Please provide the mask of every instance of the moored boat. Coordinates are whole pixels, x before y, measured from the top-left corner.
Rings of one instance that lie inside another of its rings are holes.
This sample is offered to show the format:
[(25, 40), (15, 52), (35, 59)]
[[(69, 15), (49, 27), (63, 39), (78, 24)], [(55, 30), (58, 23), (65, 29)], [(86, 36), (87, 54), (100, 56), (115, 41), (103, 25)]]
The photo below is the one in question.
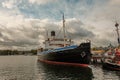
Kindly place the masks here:
[(105, 61), (103, 64), (103, 68), (106, 69), (111, 70), (120, 71), (120, 64), (111, 62), (108, 60), (109, 61)]
[(115, 51), (113, 54), (112, 51), (110, 55), (110, 51), (108, 55), (107, 54), (106, 52), (106, 57), (104, 57), (103, 62), (103, 68), (111, 70), (119, 70), (120, 72), (120, 52), (118, 52), (118, 48), (116, 52), (116, 49), (114, 49)]
[(103, 60), (102, 58), (103, 64), (102, 63), (103, 67), (103, 68), (111, 70), (115, 70), (120, 71), (120, 44), (119, 33), (118, 29), (119, 31), (118, 26), (120, 25), (117, 23), (116, 22), (115, 26), (117, 29), (116, 29), (118, 37), (118, 47), (114, 48), (110, 48), (103, 56)]
[(63, 17), (63, 38), (57, 38), (55, 31), (51, 31), (51, 37), (48, 38), (48, 36), (44, 43), (45, 44), (45, 48), (44, 50), (42, 49), (38, 50), (38, 61), (52, 63), (60, 63), (60, 64), (64, 63), (65, 64), (66, 62), (66, 65), (70, 63), (86, 64), (89, 64), (91, 59), (91, 43), (88, 39), (87, 41), (82, 43), (79, 45), (74, 45), (72, 40), (67, 38), (66, 35), (65, 29), (65, 25), (64, 14)]

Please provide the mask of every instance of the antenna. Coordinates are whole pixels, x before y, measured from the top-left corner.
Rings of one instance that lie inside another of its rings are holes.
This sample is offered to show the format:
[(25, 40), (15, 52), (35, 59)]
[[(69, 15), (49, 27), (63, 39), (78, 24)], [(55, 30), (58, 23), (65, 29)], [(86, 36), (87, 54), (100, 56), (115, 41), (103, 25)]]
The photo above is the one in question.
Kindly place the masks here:
[(118, 43), (120, 46), (120, 42), (119, 33), (119, 29), (118, 28), (119, 24), (117, 22), (117, 20), (115, 25), (118, 38)]
[(63, 14), (63, 29), (64, 41), (64, 47), (66, 46), (65, 39), (66, 41), (66, 37), (65, 28), (65, 24), (64, 13)]

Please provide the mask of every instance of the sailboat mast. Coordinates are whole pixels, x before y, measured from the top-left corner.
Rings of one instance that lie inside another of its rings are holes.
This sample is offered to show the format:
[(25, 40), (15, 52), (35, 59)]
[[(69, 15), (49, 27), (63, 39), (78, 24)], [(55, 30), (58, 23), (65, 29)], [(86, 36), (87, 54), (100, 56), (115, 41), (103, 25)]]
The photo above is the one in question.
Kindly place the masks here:
[(119, 28), (118, 30), (119, 23), (118, 25), (117, 21), (115, 25), (118, 38), (118, 43), (120, 47), (120, 43), (119, 32)]
[(63, 29), (64, 41), (64, 47), (66, 46), (65, 39), (66, 41), (66, 37), (65, 28), (65, 24), (64, 13), (63, 14)]

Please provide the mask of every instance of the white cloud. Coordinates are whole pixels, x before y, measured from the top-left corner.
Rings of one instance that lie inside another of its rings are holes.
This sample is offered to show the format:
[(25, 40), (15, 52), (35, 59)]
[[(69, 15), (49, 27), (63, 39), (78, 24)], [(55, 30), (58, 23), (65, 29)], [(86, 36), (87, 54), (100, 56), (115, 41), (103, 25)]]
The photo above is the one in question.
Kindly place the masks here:
[(30, 3), (43, 4), (45, 4), (49, 2), (54, 2), (58, 0), (29, 0)]
[[(3, 48), (7, 49), (5, 48), (11, 49), (9, 48), (21, 49), (25, 49), (23, 48), (29, 49), (36, 48), (41, 45), (42, 46), (43, 46), (42, 42), (43, 42), (46, 36), (46, 32), (45, 34), (46, 29), (50, 31), (49, 32), (52, 30), (54, 30), (58, 33), (62, 26), (62, 21), (52, 21), (49, 19), (32, 19), (26, 18), (22, 15), (21, 14), (17, 15), (13, 15), (12, 13), (8, 13), (4, 14), (5, 13), (1, 11), (0, 16), (0, 21), (1, 19), (0, 26), (0, 45), (3, 45), (2, 50)], [(66, 26), (72, 27), (72, 29), (76, 32), (72, 32), (73, 35), (74, 33), (74, 38), (76, 35), (76, 37), (80, 36), (79, 32), (83, 32), (81, 33), (84, 34), (84, 32), (88, 32), (88, 33), (90, 32), (86, 29), (82, 28), (81, 27), (80, 25), (82, 24), (79, 19), (71, 18), (73, 19), (66, 19)], [(81, 36), (90, 36), (86, 34), (84, 35)], [(92, 34), (92, 32), (89, 33)], [(79, 28), (81, 29), (78, 29)]]
[[(56, 30), (58, 33), (60, 28), (61, 30), (62, 24), (62, 22), (58, 16), (60, 16), (60, 11), (65, 11), (66, 23), (66, 27), (70, 27), (67, 29), (69, 34), (74, 35), (72, 36), (75, 41), (76, 42), (80, 42), (81, 39), (88, 38), (92, 40), (92, 44), (93, 43), (98, 46), (101, 45), (106, 45), (110, 43), (110, 42), (114, 44), (116, 41), (116, 37), (114, 25), (115, 17), (118, 18), (120, 17), (120, 10), (119, 12), (120, 4), (120, 0), (106, 0), (102, 3), (100, 3), (100, 0), (95, 1), (91, 6), (91, 4), (87, 4), (86, 1), (82, 0), (80, 4), (80, 2), (75, 3), (67, 3), (67, 1), (63, 0), (61, 4), (59, 6), (59, 0), (29, 0), (23, 3), (21, 1), (19, 6), (17, 6), (19, 0), (9, 0), (2, 2), (3, 10), (1, 7), (0, 9), (0, 48), (7, 48), (11, 47), (21, 49), (24, 47), (30, 48), (34, 48), (40, 45), (43, 41), (45, 37), (45, 31), (46, 29), (50, 31), (49, 32), (52, 30)], [(51, 8), (50, 6), (50, 10), (45, 8), (41, 8), (41, 6), (35, 4), (40, 4), (47, 5), (47, 3), (53, 3)], [(58, 1), (57, 6), (53, 4), (55, 3), (54, 2)], [(31, 7), (29, 3), (32, 3), (33, 10)], [(120, 22), (119, 18), (118, 20), (117, 18), (118, 22)], [(29, 17), (32, 15), (32, 16), (30, 19)], [(101, 2), (104, 1), (104, 0), (101, 1)], [(39, 13), (40, 15), (40, 16), (38, 15)], [(26, 14), (27, 16), (27, 17), (25, 16)], [(40, 11), (39, 9), (40, 6)], [(37, 18), (39, 19), (34, 19)], [(23, 4), (23, 8), (22, 6)], [(49, 16), (49, 20), (48, 18)]]
[[(32, 19), (27, 19), (22, 15), (21, 14), (15, 15), (13, 13), (4, 11), (0, 11), (0, 36), (1, 37), (0, 40), (0, 45), (3, 47), (0, 47), (0, 49), (11, 49), (12, 47), (15, 48), (15, 46), (17, 50), (17, 48), (20, 49), (24, 49), (25, 46), (26, 48), (30, 49), (38, 47), (44, 38), (43, 39), (43, 35), (41, 35), (41, 31), (42, 32), (46, 31), (41, 27), (40, 26), (42, 25), (38, 26), (38, 25), (40, 22), (40, 20), (34, 19), (30, 20)], [(29, 48), (27, 47), (30, 47), (27, 45), (31, 45), (31, 47)], [(36, 47), (33, 46), (36, 45)]]
[(120, 5), (120, 0), (110, 0), (110, 4), (113, 5)]
[(16, 15), (13, 13), (5, 11), (0, 11), (0, 20), (1, 20), (0, 24), (1, 24), (7, 27), (15, 27), (21, 24), (21, 22), (22, 24), (24, 20), (24, 16), (20, 14)]
[(9, 1), (2, 2), (2, 5), (3, 7), (11, 9), (15, 7), (15, 5), (16, 1), (14, 0), (7, 0)]

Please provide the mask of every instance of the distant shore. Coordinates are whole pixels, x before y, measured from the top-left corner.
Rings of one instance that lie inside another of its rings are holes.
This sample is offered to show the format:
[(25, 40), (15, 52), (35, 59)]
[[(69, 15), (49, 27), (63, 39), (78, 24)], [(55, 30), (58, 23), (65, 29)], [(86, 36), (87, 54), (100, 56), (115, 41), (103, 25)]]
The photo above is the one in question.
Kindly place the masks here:
[(36, 55), (37, 54), (37, 50), (33, 50), (25, 51), (11, 50), (0, 50), (0, 55)]

